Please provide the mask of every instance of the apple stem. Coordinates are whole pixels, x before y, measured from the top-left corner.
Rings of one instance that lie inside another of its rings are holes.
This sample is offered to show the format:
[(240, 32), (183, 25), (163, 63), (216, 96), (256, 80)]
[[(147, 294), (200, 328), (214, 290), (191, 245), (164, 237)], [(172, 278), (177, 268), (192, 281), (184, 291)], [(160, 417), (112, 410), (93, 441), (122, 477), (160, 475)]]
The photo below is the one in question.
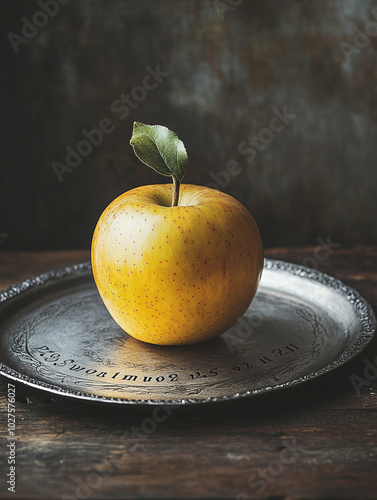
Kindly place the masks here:
[(171, 204), (172, 207), (177, 206), (178, 206), (179, 195), (180, 183), (179, 179), (174, 175), (172, 175), (173, 183), (172, 206)]

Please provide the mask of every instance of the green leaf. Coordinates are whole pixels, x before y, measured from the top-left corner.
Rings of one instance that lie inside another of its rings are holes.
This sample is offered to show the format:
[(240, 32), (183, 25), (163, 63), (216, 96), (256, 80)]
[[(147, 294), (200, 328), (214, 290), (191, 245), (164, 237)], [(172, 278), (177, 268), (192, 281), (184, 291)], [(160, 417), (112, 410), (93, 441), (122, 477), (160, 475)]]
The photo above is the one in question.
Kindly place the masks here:
[(183, 142), (178, 138), (176, 134), (164, 126), (156, 125), (149, 125), (134, 121), (133, 132), (130, 142), (136, 155), (143, 163), (152, 168), (159, 173), (166, 176), (174, 176), (181, 182), (185, 174), (188, 157)]

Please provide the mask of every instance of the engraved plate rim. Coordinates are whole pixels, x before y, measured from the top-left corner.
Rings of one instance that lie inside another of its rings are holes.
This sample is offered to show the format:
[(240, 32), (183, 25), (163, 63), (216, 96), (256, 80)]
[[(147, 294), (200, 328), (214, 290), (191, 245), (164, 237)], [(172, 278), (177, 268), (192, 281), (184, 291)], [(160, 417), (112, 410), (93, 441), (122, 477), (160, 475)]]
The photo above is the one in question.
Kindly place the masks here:
[[(277, 390), (292, 387), (316, 378), (333, 370), (343, 365), (361, 352), (372, 339), (376, 330), (376, 318), (370, 304), (355, 290), (338, 279), (314, 269), (280, 260), (270, 259), (264, 259), (264, 270), (269, 270), (281, 273), (288, 273), (302, 279), (318, 283), (333, 290), (349, 302), (356, 313), (360, 323), (360, 332), (350, 347), (320, 369), (311, 372), (306, 375), (272, 387), (266, 386), (258, 389), (248, 390), (230, 395), (222, 395), (193, 399), (187, 398), (164, 400), (143, 398), (135, 399), (116, 398), (75, 391), (47, 383), (42, 380), (23, 374), (0, 361), (0, 374), (5, 376), (14, 381), (60, 396), (98, 403), (107, 403), (134, 405), (180, 405), (222, 402), (263, 394)], [(0, 292), (0, 312), (15, 299), (33, 290), (45, 287), (54, 282), (61, 282), (71, 277), (83, 275), (91, 276), (91, 262), (87, 261), (47, 272), (15, 284), (5, 289)]]

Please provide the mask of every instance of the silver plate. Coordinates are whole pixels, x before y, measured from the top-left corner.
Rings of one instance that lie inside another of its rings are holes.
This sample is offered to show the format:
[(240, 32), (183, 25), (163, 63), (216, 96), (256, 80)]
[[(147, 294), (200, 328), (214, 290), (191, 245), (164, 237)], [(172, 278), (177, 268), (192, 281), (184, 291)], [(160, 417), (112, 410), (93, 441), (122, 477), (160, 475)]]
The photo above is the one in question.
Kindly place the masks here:
[(304, 267), (280, 261), (265, 260), (262, 279), (256, 296), (248, 310), (235, 326), (218, 338), (201, 344), (173, 347), (155, 346), (138, 341), (125, 334), (112, 319), (101, 301), (93, 280), (90, 263), (81, 264), (44, 274), (15, 285), (0, 293), (0, 373), (12, 379), (49, 392), (84, 400), (123, 404), (180, 404), (213, 402), (255, 395), (305, 382), (326, 373), (343, 364), (362, 350), (371, 339), (377, 325), (371, 307), (358, 293), (335, 278)]

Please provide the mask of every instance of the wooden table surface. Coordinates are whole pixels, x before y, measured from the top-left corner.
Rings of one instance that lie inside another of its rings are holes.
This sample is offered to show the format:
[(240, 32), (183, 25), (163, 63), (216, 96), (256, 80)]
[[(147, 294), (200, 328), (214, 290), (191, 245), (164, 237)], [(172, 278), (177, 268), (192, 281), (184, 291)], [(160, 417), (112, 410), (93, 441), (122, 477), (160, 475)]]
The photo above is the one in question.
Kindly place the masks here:
[[(29, 499), (97, 499), (128, 498), (205, 499), (230, 498), (240, 500), (259, 499), (377, 498), (377, 338), (357, 358), (331, 373), (297, 387), (239, 401), (174, 409), (157, 423), (151, 432), (146, 424), (153, 416), (153, 407), (109, 407), (60, 398), (16, 385), (16, 426), (18, 439), (16, 449), (16, 493), (9, 492), (6, 485), (9, 455), (7, 421), (7, 379), (0, 377), (0, 498)], [(266, 250), (266, 256), (297, 263), (310, 262), (321, 270), (338, 278), (358, 290), (377, 311), (377, 247), (359, 247), (354, 249), (330, 248), (330, 252), (313, 248), (279, 249)], [(90, 254), (86, 250), (42, 253), (0, 252), (0, 289), (25, 278), (69, 264), (88, 260)], [(355, 376), (364, 378), (360, 391), (351, 383)], [(369, 371), (365, 372), (365, 360), (369, 360)]]

